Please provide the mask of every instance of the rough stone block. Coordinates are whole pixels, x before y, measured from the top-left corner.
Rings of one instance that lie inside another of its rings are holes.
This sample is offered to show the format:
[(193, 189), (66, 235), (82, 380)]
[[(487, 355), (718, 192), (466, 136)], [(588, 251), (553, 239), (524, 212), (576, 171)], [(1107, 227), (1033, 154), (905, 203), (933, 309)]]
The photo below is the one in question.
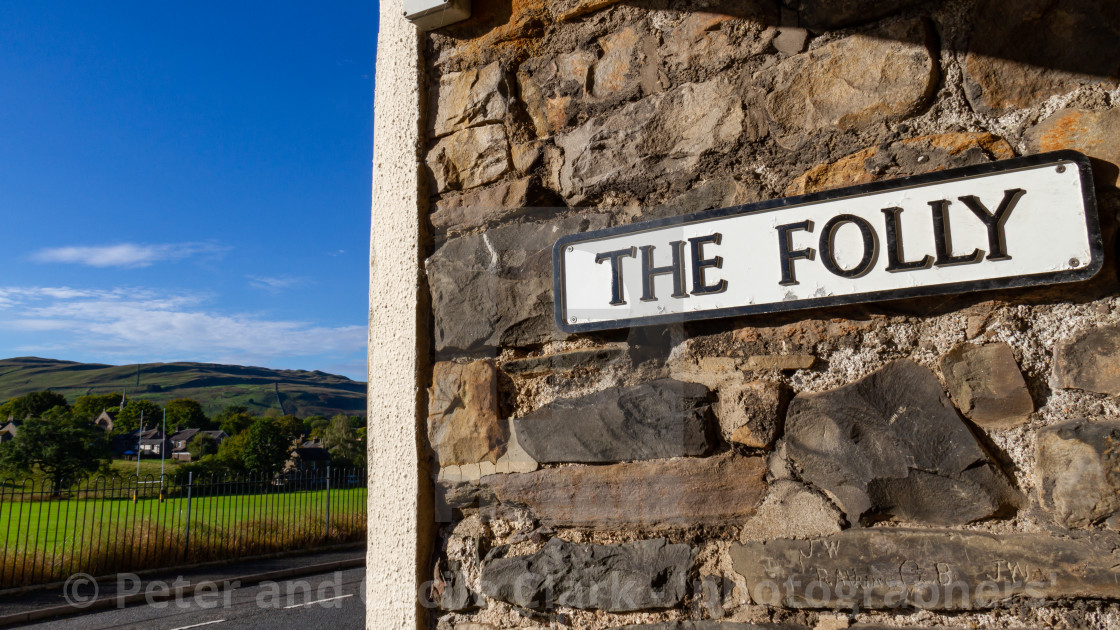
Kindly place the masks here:
[(738, 60), (747, 58), (764, 50), (765, 42), (761, 32), (766, 25), (773, 24), (778, 18), (777, 3), (760, 0), (737, 0), (730, 11), (725, 7), (721, 13), (717, 6), (713, 12), (693, 10), (687, 12), (679, 22), (659, 27), (662, 44), (659, 48), (663, 66), (673, 78), (694, 77), (700, 72), (721, 70)]
[(609, 216), (604, 214), (590, 214), (570, 217), (549, 223), (506, 225), (483, 232), (450, 239), (440, 246), (425, 263), (432, 299), (436, 351), (455, 350), (467, 351), (496, 346), (523, 346), (546, 341), (557, 335), (552, 310), (552, 246), (561, 235), (607, 227)]
[(505, 361), (501, 367), (502, 371), (512, 376), (526, 377), (552, 373), (561, 374), (577, 370), (602, 368), (629, 359), (628, 348), (625, 344), (602, 347), (535, 356)]
[(458, 195), (449, 196), (437, 201), (430, 216), (433, 227), (438, 231), (453, 234), (529, 214), (536, 208), (558, 205), (561, 201), (540, 185), (539, 181), (532, 176), (520, 179), (500, 182), (493, 187), (474, 189)]
[(1045, 427), (1038, 432), (1037, 473), (1041, 479), (1040, 496), (1042, 504), (1067, 526), (1083, 528), (1105, 521), (1114, 529), (1120, 529), (1120, 463), (1120, 422), (1092, 422), (1083, 419)]
[(806, 540), (776, 540), (732, 545), (731, 554), (736, 571), (743, 575), (754, 603), (791, 608), (921, 609), (955, 611), (979, 610), (1020, 599), (1041, 603), (1066, 598), (1084, 597), (1110, 599), (1120, 596), (1120, 586), (1114, 576), (1116, 538), (1105, 540), (1076, 540), (1043, 534), (995, 534), (946, 530), (856, 529), (825, 537)]
[(573, 52), (552, 56), (529, 59), (520, 66), (517, 77), (521, 90), (521, 98), (533, 123), (536, 134), (539, 138), (546, 138), (570, 125), (587, 97), (586, 92), (591, 70), (598, 58), (592, 51), (578, 50)]
[(1034, 404), (1010, 346), (1004, 343), (994, 343), (986, 345), (962, 344), (956, 346), (941, 358), (940, 367), (953, 401), (966, 417), (982, 427), (992, 429), (1002, 429), (1017, 426), (1027, 421), (1034, 410)]
[(1049, 0), (983, 0), (977, 4), (969, 23), (973, 26), (964, 65), (966, 93), (973, 107), (982, 112), (1001, 113), (1008, 110), (1036, 106), (1052, 95), (1065, 93), (1084, 85), (1101, 84), (1114, 87), (1120, 70), (1120, 6), (1112, 0), (1085, 0), (1077, 2), (1053, 2)]
[(505, 452), (493, 463), (487, 460), (471, 464), (441, 466), (438, 473), (437, 480), (441, 483), (449, 485), (467, 482), (478, 482), (482, 477), (495, 474), (523, 473), (532, 472), (538, 469), (539, 465), (519, 444), (516, 433), (513, 429), (511, 420), (506, 420), (508, 435)]
[(546, 611), (559, 606), (615, 612), (671, 608), (677, 606), (688, 593), (689, 577), (695, 554), (688, 545), (670, 543), (663, 539), (645, 540), (614, 545), (583, 545), (570, 543), (553, 537), (540, 551), (528, 556), (488, 558), (482, 566), (482, 589), (487, 596), (523, 608)]
[(446, 191), (471, 188), (495, 181), (510, 170), (511, 165), (509, 144), (504, 124), (491, 124), (461, 130), (439, 140), (429, 152), (426, 160), (435, 192), (442, 193)]
[(815, 31), (833, 30), (853, 25), (871, 22), (897, 13), (924, 0), (796, 0), (790, 4), (797, 9), (799, 21), (802, 25)]
[(1028, 131), (1026, 137), (1031, 150), (1043, 152), (1065, 149), (1072, 149), (1085, 154), (1094, 159), (1093, 164), (1094, 183), (1099, 186), (1113, 186), (1120, 182), (1120, 149), (1115, 140), (1120, 134), (1120, 110), (1093, 111), (1078, 109), (1064, 109), (1056, 112)]
[(470, 363), (438, 362), (433, 367), (433, 385), (429, 392), (428, 438), (442, 466), (478, 463), (484, 460), (495, 462), (505, 451), (509, 427), (499, 418), (497, 394), (497, 372), (492, 362), (483, 360)]
[(1014, 157), (1014, 151), (1006, 141), (989, 133), (956, 132), (904, 139), (885, 146), (872, 146), (832, 162), (815, 166), (790, 183), (785, 192), (789, 195), (800, 195), (834, 188), (864, 184), (881, 179), (891, 179), (952, 168), (979, 164)]
[(502, 123), (508, 113), (510, 93), (507, 76), (499, 63), (495, 62), (478, 69), (447, 73), (441, 77), (438, 87), (432, 91), (432, 137), (441, 137), (464, 128), (473, 127), (488, 123)]
[(560, 22), (568, 21), (576, 18), (608, 7), (618, 2), (620, 0), (557, 0), (548, 4), (555, 19)]
[(715, 408), (719, 423), (720, 430), (725, 440), (754, 448), (765, 448), (772, 444), (778, 433), (785, 411), (787, 400), (785, 388), (779, 383), (767, 381), (753, 381), (747, 383), (726, 385), (719, 389), (719, 401)]
[(801, 538), (827, 535), (841, 531), (844, 519), (839, 510), (825, 498), (795, 480), (779, 479), (772, 483), (769, 492), (753, 517), (744, 525), (740, 535), (740, 541), (796, 537)]
[(452, 507), (463, 507), (478, 501), (527, 506), (543, 524), (552, 527), (586, 527), (600, 530), (611, 529), (658, 530), (705, 526), (720, 526), (744, 521), (753, 514), (766, 489), (765, 481), (766, 465), (764, 458), (727, 455), (707, 458), (687, 458), (607, 465), (562, 467), (521, 474), (495, 475), (483, 478), (478, 486), (467, 484), (443, 487), (445, 499)]
[(842, 510), (851, 524), (888, 516), (904, 522), (940, 525), (961, 524), (989, 517), (1013, 506), (1018, 498), (1005, 474), (996, 466), (951, 405), (933, 371), (909, 360), (898, 360), (854, 383), (826, 392), (797, 395), (790, 403), (786, 419), (786, 444), (789, 458), (799, 470), (802, 479), (825, 492)]
[(1074, 339), (1059, 346), (1055, 354), (1054, 363), (1054, 377), (1059, 387), (1077, 389), (1111, 395), (1120, 395), (1120, 325), (1113, 324), (1095, 328), (1083, 333)]
[(702, 83), (686, 84), (670, 91), (648, 97), (591, 120), (570, 132), (556, 137), (556, 143), (565, 153), (559, 176), (560, 192), (570, 204), (581, 203), (612, 188), (652, 186), (660, 180), (678, 180), (689, 177), (703, 155), (730, 151), (744, 135), (748, 126), (739, 92), (725, 77)]
[(705, 455), (710, 453), (715, 443), (711, 408), (712, 392), (702, 385), (664, 379), (635, 386), (612, 388), (577, 398), (557, 400), (513, 421), (521, 446), (540, 463), (605, 463)]
[(813, 131), (831, 128), (846, 130), (865, 127), (907, 116), (924, 106), (936, 88), (936, 66), (929, 47), (930, 32), (922, 21), (904, 21), (890, 24), (880, 32), (854, 35), (783, 60), (775, 68), (756, 77), (757, 82), (773, 84), (766, 97), (766, 111), (781, 129), (783, 146), (796, 147)]

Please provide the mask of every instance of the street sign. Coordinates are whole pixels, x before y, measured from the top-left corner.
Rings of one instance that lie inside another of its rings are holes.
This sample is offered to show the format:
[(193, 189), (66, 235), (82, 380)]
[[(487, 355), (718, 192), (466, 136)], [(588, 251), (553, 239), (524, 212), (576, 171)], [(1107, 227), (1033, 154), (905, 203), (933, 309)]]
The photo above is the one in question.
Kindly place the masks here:
[(569, 333), (915, 297), (1078, 281), (1092, 277), (1102, 266), (1103, 251), (1088, 158), (1070, 150), (951, 170), (560, 237), (553, 251), (555, 314), (559, 329)]

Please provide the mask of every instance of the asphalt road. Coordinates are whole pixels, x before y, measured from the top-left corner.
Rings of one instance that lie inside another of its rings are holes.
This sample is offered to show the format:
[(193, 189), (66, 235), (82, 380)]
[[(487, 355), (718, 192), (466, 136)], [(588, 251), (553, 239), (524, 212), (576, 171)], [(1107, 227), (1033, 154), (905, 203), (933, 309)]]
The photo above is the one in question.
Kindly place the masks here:
[(138, 628), (146, 630), (273, 630), (360, 630), (364, 628), (365, 611), (363, 589), (364, 567), (236, 588), (216, 592), (198, 592), (179, 601), (171, 600), (101, 611), (42, 622), (24, 627), (46, 630), (93, 630)]

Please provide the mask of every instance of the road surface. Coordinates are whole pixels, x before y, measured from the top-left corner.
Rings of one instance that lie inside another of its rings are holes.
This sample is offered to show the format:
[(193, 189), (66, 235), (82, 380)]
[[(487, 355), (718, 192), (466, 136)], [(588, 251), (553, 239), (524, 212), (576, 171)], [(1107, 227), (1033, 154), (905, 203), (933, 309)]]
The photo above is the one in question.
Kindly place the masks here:
[(364, 568), (354, 568), (335, 572), (229, 589), (221, 592), (201, 592), (178, 600), (160, 601), (123, 608), (92, 612), (33, 624), (23, 627), (41, 630), (98, 630), (140, 628), (147, 630), (355, 630), (364, 629), (365, 611), (363, 589)]

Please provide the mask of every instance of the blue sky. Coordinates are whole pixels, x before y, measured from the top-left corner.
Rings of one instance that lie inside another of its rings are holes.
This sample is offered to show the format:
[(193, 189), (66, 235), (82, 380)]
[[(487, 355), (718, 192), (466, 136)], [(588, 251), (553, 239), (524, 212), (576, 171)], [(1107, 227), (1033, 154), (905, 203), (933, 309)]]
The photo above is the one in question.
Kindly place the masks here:
[(366, 332), (373, 76), (377, 2), (107, 2), (11, 0), (0, 3), (0, 357), (33, 356), (103, 363), (198, 361), (329, 371), (364, 381)]

